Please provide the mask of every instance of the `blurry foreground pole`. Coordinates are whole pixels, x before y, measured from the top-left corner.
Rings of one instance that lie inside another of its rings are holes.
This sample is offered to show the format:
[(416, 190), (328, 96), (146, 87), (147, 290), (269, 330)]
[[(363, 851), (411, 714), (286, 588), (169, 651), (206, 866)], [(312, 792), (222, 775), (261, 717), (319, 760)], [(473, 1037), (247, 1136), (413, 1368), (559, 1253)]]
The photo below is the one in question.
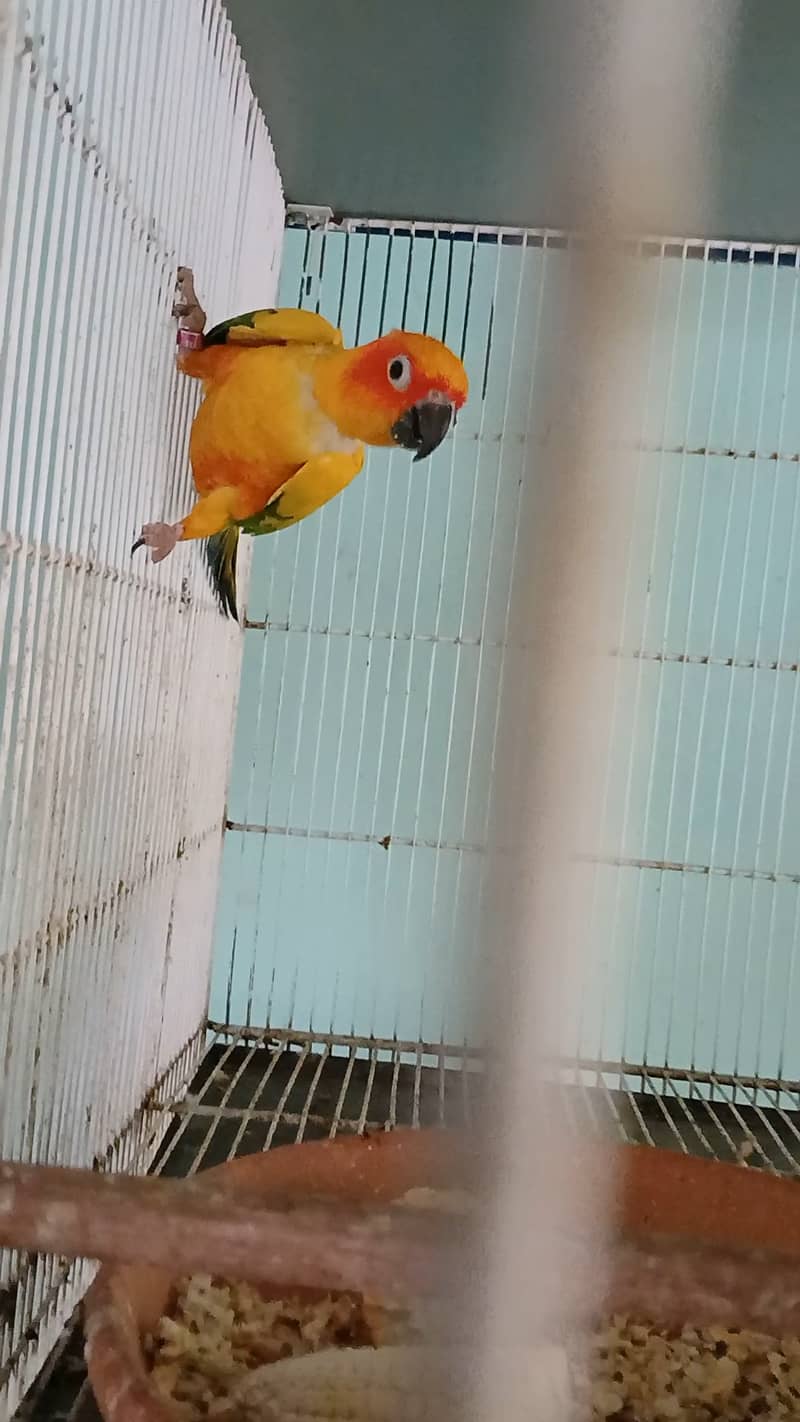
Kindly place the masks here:
[[(585, 241), (561, 260), (569, 263), (561, 348), (543, 352), (549, 407), (536, 409), (536, 430), (547, 434), (531, 445), (523, 497), (509, 643), (503, 683), (483, 945), (490, 995), (488, 1030), (491, 1070), (484, 1132), (486, 1169), (494, 1200), (481, 1381), (474, 1399), (484, 1419), (530, 1417), (528, 1365), (516, 1373), (502, 1350), (559, 1336), (559, 1317), (577, 1297), (588, 1304), (602, 1296), (604, 1239), (612, 1180), (580, 1178), (564, 1120), (547, 1110), (545, 1062), (576, 1051), (575, 1017), (583, 986), (608, 950), (607, 929), (592, 913), (594, 860), (602, 855), (602, 823), (614, 670), (609, 651), (618, 644), (634, 500), (645, 334), (637, 287), (638, 261), (619, 239), (651, 232), (682, 192), (704, 194), (713, 175), (713, 144), (719, 95), (707, 80), (711, 59), (717, 67), (738, 9), (734, 2), (619, 0), (581, 46), (561, 14), (563, 90), (584, 100), (580, 109), (553, 115), (553, 140)], [(588, 1190), (597, 1231), (578, 1261), (565, 1255), (560, 1239)]]

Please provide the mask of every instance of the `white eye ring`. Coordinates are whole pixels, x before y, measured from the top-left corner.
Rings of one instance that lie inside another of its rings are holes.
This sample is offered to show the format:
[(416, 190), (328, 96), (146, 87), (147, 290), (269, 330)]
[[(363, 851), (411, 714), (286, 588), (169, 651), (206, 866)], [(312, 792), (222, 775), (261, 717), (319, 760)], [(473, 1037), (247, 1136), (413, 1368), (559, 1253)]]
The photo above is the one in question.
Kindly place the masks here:
[(397, 390), (401, 392), (406, 390), (410, 384), (412, 371), (410, 359), (404, 355), (399, 355), (392, 358), (388, 363), (387, 374), (390, 384)]

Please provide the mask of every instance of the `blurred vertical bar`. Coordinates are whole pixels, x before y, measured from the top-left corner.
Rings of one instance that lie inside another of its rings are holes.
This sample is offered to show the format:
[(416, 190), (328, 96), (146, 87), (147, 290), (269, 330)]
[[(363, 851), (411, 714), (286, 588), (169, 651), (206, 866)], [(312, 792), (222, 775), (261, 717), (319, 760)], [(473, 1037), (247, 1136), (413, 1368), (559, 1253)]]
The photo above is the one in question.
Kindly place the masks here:
[[(484, 1417), (531, 1415), (530, 1370), (510, 1370), (508, 1349), (560, 1337), (565, 1314), (601, 1299), (612, 1178), (588, 1180), (575, 1159), (579, 1146), (546, 1092), (553, 1061), (575, 1052), (577, 1002), (611, 949), (594, 892), (596, 862), (603, 857), (603, 824), (614, 671), (610, 650), (617, 644), (633, 520), (637, 425), (647, 327), (641, 303), (643, 259), (629, 238), (669, 227), (669, 213), (684, 195), (696, 197), (698, 214), (713, 183), (721, 85), (712, 84), (728, 61), (738, 6), (731, 0), (672, 0), (668, 6), (629, 0), (591, 12), (568, 1), (552, 8), (552, 26), (536, 37), (563, 75), (564, 110), (551, 115), (554, 155), (570, 208), (581, 214), (559, 326), (564, 337), (545, 353), (546, 369), (536, 386), (548, 393), (548, 408), (537, 417), (548, 438), (532, 446), (521, 511), (519, 575), (514, 588), (493, 793), (493, 834), (483, 939), (491, 1070), (480, 1149), (493, 1197), (489, 1243), (490, 1267), (476, 1404)], [(562, 1243), (577, 1220), (593, 1221), (581, 1270)]]

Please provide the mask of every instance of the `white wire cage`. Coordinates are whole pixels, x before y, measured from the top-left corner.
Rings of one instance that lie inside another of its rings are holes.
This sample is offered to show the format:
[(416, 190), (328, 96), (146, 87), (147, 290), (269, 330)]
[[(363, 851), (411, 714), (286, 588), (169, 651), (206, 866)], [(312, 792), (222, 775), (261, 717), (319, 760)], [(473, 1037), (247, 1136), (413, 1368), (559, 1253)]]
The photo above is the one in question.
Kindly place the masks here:
[[(3, 524), (4, 864), (10, 869), (0, 1018), (7, 1055), (0, 1154), (187, 1173), (244, 1151), (324, 1133), (474, 1120), (484, 1043), (475, 1011), (487, 959), (478, 936), (499, 718), (496, 693), (511, 644), (509, 614), (525, 468), (548, 436), (547, 352), (563, 338), (562, 307), (576, 239), (559, 232), (291, 216), (278, 300), (324, 311), (354, 342), (397, 324), (432, 330), (465, 355), (473, 393), (450, 442), (412, 476), (398, 455), (371, 454), (366, 475), (312, 521), (254, 546), (232, 777), (226, 767), (242, 647), (212, 606), (197, 560), (172, 561), (158, 573), (128, 564), (129, 538), (156, 499), (182, 510), (191, 394), (172, 375), (169, 306), (176, 263), (193, 265), (204, 304), (220, 315), (273, 300), (283, 214), (271, 150), (221, 7), (40, 4), (4, 40), (12, 141), (4, 161), (3, 289), (9, 293), (0, 435), (10, 471)], [(791, 811), (795, 759), (798, 439), (792, 399), (798, 249), (741, 243), (654, 239), (630, 245), (651, 321), (642, 352), (646, 397), (632, 404), (624, 441), (639, 457), (623, 616), (615, 643), (615, 753), (607, 773), (607, 852), (589, 866), (608, 961), (576, 1007), (572, 1058), (557, 1086), (574, 1127), (796, 1170), (795, 951), (800, 866)], [(9, 1256), (3, 1262), (5, 1405), (14, 1405), (86, 1281), (87, 1269)], [(207, 1031), (209, 957), (223, 801), (227, 823)], [(200, 133), (206, 187), (186, 183)], [(119, 65), (118, 23), (136, 63)], [(117, 813), (134, 784), (135, 822)], [(43, 342), (30, 317), (52, 311)]]
[[(222, 6), (216, 0), (140, 6), (133, 0), (36, 0), (0, 9), (0, 467), (3, 471), (0, 523), (0, 916), (0, 1157), (143, 1171), (151, 1163), (166, 1123), (158, 1106), (190, 1079), (202, 1051), (217, 871), (240, 656), (239, 638), (220, 620), (196, 556), (159, 575), (129, 555), (141, 519), (186, 504), (190, 490), (185, 446), (197, 395), (174, 374), (175, 324), (170, 315), (178, 264), (202, 271), (204, 299), (222, 313), (270, 295), (276, 282), (283, 223), (282, 194), (268, 135)], [(89, 1280), (89, 1265), (9, 1254), (0, 1258), (0, 1416), (9, 1417)], [(204, 184), (187, 180), (200, 154)]]
[[(339, 1054), (369, 1062), (364, 1096), (345, 1111), (334, 1087), (336, 1127), (397, 1120), (398, 1084), (411, 1073), (412, 1118), (445, 1119), (445, 1100), (467, 1110), (482, 1042), (474, 1012), (488, 948), (479, 942), (492, 767), (497, 755), (497, 691), (507, 650), (523, 470), (548, 437), (547, 355), (561, 338), (574, 238), (564, 233), (353, 219), (337, 222), (293, 211), (284, 253), (280, 298), (327, 313), (353, 342), (400, 324), (431, 330), (465, 354), (473, 394), (447, 446), (409, 479), (396, 454), (371, 453), (366, 476), (314, 521), (255, 549), (217, 931), (211, 1014), (220, 1060), (242, 1074), (205, 1084), (196, 1105), (208, 1116), (237, 1112), (254, 1129), (264, 1101), (257, 1084), (247, 1108), (241, 1094), (259, 1043), (291, 1043), (295, 1069), (266, 1126), (271, 1141), (280, 1119), (303, 1130), (324, 1116), (313, 1104)], [(589, 864), (603, 964), (575, 1009), (573, 1048), (561, 1078), (583, 1126), (792, 1171), (797, 1165), (796, 943), (800, 860), (791, 805), (797, 750), (797, 419), (793, 400), (799, 249), (742, 242), (651, 238), (629, 244), (649, 322), (642, 340), (643, 397), (632, 404), (620, 441), (637, 461), (621, 623), (608, 653), (615, 663), (613, 750), (606, 776), (604, 853)], [(468, 1079), (460, 1092), (445, 1084), (458, 1066)]]
[[(467, 1013), (482, 967), (476, 928), (485, 871), (487, 779), (497, 747), (497, 687), (510, 642), (507, 618), (523, 467), (542, 431), (536, 417), (549, 393), (537, 387), (537, 351), (559, 339), (559, 292), (575, 241), (566, 234), (359, 221), (305, 225), (295, 212), (286, 236), (279, 300), (318, 308), (342, 324), (346, 340), (365, 339), (392, 324), (415, 324), (446, 336), (466, 358), (474, 393), (449, 445), (411, 480), (392, 455), (372, 455), (366, 476), (313, 522), (255, 545), (212, 977), (210, 1031), (189, 1093), (185, 1084), (200, 1051), (151, 1104), (153, 1141), (167, 1130), (156, 1168), (187, 1174), (240, 1153), (337, 1132), (474, 1121), (481, 1091), (482, 1035)], [(630, 248), (649, 302), (646, 401), (632, 410), (627, 439), (637, 454), (636, 498), (625, 578), (625, 616), (615, 643), (615, 738), (606, 791), (608, 853), (592, 865), (598, 930), (611, 945), (604, 972), (576, 1013), (573, 1060), (559, 1074), (560, 1105), (576, 1128), (796, 1171), (799, 1141), (791, 1034), (797, 882), (789, 810), (797, 680), (791, 628), (798, 589), (794, 552), (797, 453), (791, 402), (798, 252), (791, 248), (653, 239)], [(756, 816), (742, 809), (741, 785), (755, 783)], [(744, 838), (756, 824), (758, 853)]]

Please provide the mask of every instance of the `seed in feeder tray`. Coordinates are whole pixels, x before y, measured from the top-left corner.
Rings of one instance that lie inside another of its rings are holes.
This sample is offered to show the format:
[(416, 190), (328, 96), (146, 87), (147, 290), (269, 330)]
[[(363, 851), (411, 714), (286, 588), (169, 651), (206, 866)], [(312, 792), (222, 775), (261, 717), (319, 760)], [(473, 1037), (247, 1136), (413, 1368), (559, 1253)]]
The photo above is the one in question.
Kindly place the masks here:
[(591, 1338), (588, 1359), (575, 1360), (573, 1381), (578, 1395), (588, 1407), (593, 1422), (611, 1418), (615, 1422), (662, 1422), (673, 1417), (683, 1422), (723, 1422), (748, 1422), (752, 1419), (800, 1418), (800, 1339), (777, 1339), (738, 1329), (685, 1327), (681, 1332), (661, 1330), (639, 1321), (616, 1317)]
[[(148, 1349), (154, 1383), (170, 1402), (179, 1422), (201, 1422), (208, 1418), (242, 1418), (234, 1399), (248, 1395), (252, 1406), (247, 1418), (260, 1418), (256, 1402), (264, 1391), (264, 1417), (272, 1415), (265, 1402), (272, 1386), (265, 1371), (263, 1390), (254, 1375), (268, 1363), (298, 1359), (328, 1350), (362, 1348), (385, 1352), (387, 1387), (398, 1348), (419, 1347), (428, 1340), (431, 1321), (402, 1310), (389, 1310), (350, 1295), (313, 1301), (293, 1299), (270, 1300), (252, 1286), (196, 1276), (181, 1283), (172, 1313), (161, 1320)], [(576, 1403), (575, 1422), (745, 1422), (800, 1417), (800, 1339), (778, 1339), (740, 1330), (686, 1327), (682, 1330), (659, 1330), (644, 1321), (615, 1316), (591, 1334), (588, 1350), (568, 1349), (569, 1381)], [(359, 1411), (370, 1389), (348, 1364), (341, 1377), (353, 1372), (353, 1422), (377, 1422), (371, 1411)], [(287, 1368), (274, 1383), (278, 1390), (292, 1386), (291, 1370)], [(380, 1357), (372, 1370), (381, 1371)], [(338, 1416), (331, 1403), (330, 1419)]]
[[(255, 1287), (196, 1276), (181, 1284), (171, 1316), (162, 1319), (150, 1348), (153, 1381), (169, 1399), (180, 1422), (201, 1422), (208, 1418), (254, 1422), (273, 1417), (293, 1395), (294, 1382), (306, 1398), (326, 1396), (330, 1404), (314, 1418), (349, 1418), (351, 1422), (383, 1422), (382, 1407), (395, 1418), (424, 1422), (431, 1408), (440, 1417), (440, 1397), (415, 1397), (421, 1386), (419, 1371), (401, 1363), (446, 1328), (459, 1337), (452, 1309), (430, 1302), (413, 1310), (391, 1310), (353, 1294), (310, 1301), (268, 1299)], [(754, 1419), (800, 1418), (800, 1341), (718, 1326), (660, 1329), (643, 1320), (615, 1314), (580, 1344), (566, 1349), (566, 1389), (575, 1397), (574, 1422), (750, 1422)], [(465, 1192), (417, 1189), (394, 1202), (412, 1208), (469, 1214), (476, 1201)], [(534, 1406), (534, 1395), (556, 1377), (541, 1351), (531, 1353), (532, 1422), (543, 1410)], [(291, 1363), (335, 1349), (342, 1352), (341, 1366), (306, 1363), (295, 1374)], [(374, 1362), (353, 1358), (354, 1348), (370, 1350)], [(272, 1377), (269, 1365), (281, 1360), (280, 1376)], [(450, 1376), (459, 1377), (464, 1370), (454, 1364)], [(301, 1422), (301, 1414), (294, 1405), (288, 1410)], [(443, 1343), (441, 1357), (448, 1358), (448, 1342)]]
[(197, 1275), (180, 1282), (172, 1311), (161, 1319), (147, 1347), (152, 1380), (171, 1404), (179, 1422), (198, 1422), (204, 1418), (225, 1416), (232, 1391), (257, 1369), (280, 1360), (298, 1358), (327, 1349), (368, 1347), (418, 1339), (407, 1314), (366, 1304), (359, 1296), (343, 1295), (313, 1300), (294, 1298), (268, 1299), (254, 1286)]

